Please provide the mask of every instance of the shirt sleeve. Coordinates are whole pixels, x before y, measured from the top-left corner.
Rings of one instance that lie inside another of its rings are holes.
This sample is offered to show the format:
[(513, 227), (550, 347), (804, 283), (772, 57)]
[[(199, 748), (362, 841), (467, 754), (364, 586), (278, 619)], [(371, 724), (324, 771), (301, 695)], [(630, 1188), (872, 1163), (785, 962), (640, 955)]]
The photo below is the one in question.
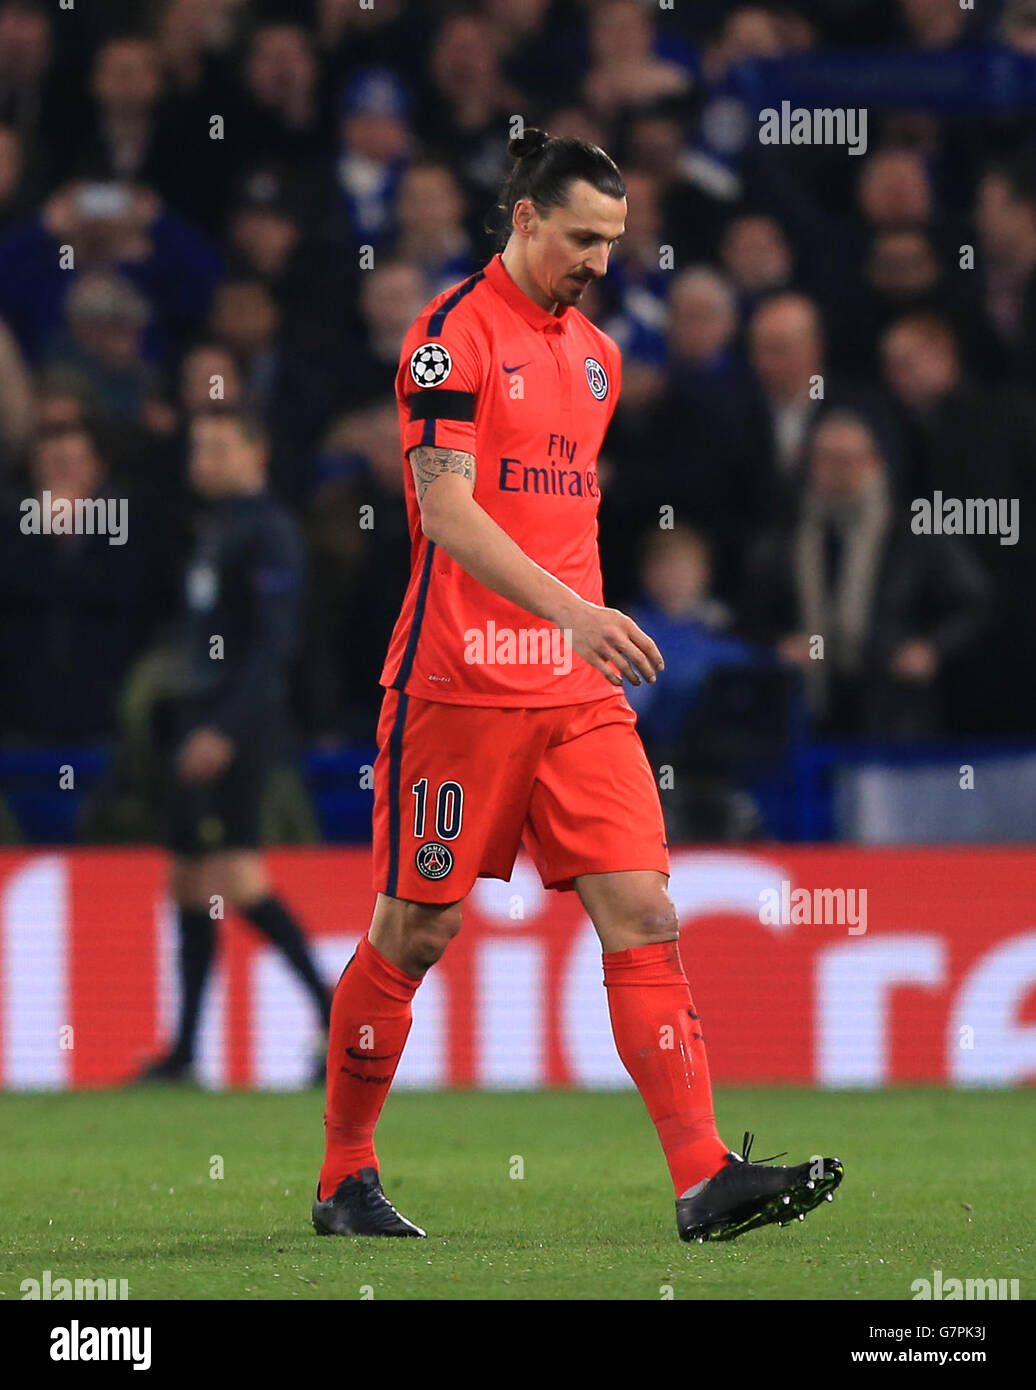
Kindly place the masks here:
[(404, 457), (413, 446), (422, 445), (460, 450), (475, 455), (475, 416), (484, 377), (486, 356), (473, 325), (450, 315), (434, 335), (430, 331), (432, 325), (426, 321), (409, 334), (402, 350), (398, 379), (398, 390), (403, 402), (402, 442)]

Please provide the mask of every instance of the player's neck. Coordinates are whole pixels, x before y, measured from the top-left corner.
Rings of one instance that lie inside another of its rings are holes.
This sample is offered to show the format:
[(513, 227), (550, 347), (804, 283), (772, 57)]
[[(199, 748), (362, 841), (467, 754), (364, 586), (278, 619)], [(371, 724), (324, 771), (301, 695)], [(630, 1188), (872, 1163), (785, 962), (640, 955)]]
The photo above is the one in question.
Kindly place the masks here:
[(521, 254), (521, 249), (512, 236), (501, 254), (501, 261), (513, 281), (534, 303), (552, 313), (556, 313), (557, 301), (548, 299), (535, 283)]

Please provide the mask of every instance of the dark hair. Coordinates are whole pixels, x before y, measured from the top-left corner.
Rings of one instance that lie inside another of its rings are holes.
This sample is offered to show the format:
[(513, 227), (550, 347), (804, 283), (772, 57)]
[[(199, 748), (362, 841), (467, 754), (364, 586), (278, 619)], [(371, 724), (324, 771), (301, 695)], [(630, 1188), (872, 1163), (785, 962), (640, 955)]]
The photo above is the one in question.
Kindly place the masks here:
[(238, 406), (214, 402), (212, 405), (194, 413), (191, 419), (195, 421), (204, 419), (227, 420), (234, 424), (243, 438), (249, 443), (268, 446), (270, 441), (268, 428), (260, 415), (248, 406)]
[(530, 199), (541, 213), (552, 207), (563, 206), (567, 201), (571, 184), (578, 180), (586, 181), (599, 192), (617, 199), (625, 197), (626, 189), (620, 171), (608, 154), (597, 146), (573, 137), (553, 137), (539, 128), (527, 127), (522, 134), (509, 140), (508, 151), (516, 162), (498, 197), (493, 216), (486, 222), (486, 230), (496, 236), (498, 250), (503, 248), (511, 232), (514, 207), (521, 199)]
[(32, 440), (32, 448), (34, 452), (47, 444), (67, 438), (81, 438), (86, 440), (92, 452), (101, 460), (103, 453), (97, 432), (92, 422), (85, 419), (78, 421), (68, 421), (42, 426), (35, 431)]

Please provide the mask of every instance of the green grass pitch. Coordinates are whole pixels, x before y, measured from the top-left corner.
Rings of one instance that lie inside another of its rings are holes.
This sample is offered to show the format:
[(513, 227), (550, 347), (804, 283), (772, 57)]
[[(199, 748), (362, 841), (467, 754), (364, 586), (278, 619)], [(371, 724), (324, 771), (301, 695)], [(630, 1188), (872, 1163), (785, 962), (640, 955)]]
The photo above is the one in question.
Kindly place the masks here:
[(1032, 1093), (902, 1089), (876, 1093), (770, 1089), (719, 1089), (716, 1111), (724, 1137), (738, 1149), (744, 1128), (754, 1129), (757, 1157), (789, 1149), (788, 1163), (822, 1152), (842, 1157), (847, 1175), (834, 1201), (786, 1229), (765, 1228), (728, 1243), (684, 1245), (677, 1239), (671, 1186), (653, 1128), (636, 1093), (393, 1093), (377, 1133), (383, 1178), (389, 1199), (430, 1233), (427, 1240), (366, 1241), (316, 1237), (308, 1218), (322, 1151), (322, 1096), (316, 1091), (296, 1095), (161, 1090), (1, 1096), (0, 1298), (21, 1299), (24, 1278), (127, 1278), (131, 1299), (646, 1299), (908, 1300), (916, 1278), (1018, 1278), (1023, 1300), (1036, 1285), (1033, 1250), (1027, 1229), (1036, 1201), (1036, 1176), (1028, 1144)]

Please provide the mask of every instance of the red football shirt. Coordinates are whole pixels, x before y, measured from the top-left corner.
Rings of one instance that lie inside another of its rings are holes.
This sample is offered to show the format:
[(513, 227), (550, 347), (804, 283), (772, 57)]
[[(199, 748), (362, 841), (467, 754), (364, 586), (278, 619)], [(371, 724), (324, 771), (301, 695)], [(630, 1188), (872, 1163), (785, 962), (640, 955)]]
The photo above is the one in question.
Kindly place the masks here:
[(411, 578), (381, 676), (382, 684), (425, 699), (481, 706), (554, 706), (595, 700), (616, 691), (604, 676), (572, 653), (559, 630), (479, 583), (423, 534), (408, 453), (418, 443), (472, 453), (476, 462), (474, 498), (528, 556), (586, 600), (601, 604), (603, 595), (597, 539), (597, 457), (621, 388), (621, 358), (617, 344), (574, 307), (564, 305), (556, 315), (542, 308), (517, 287), (497, 254), (484, 269), (434, 298), (413, 323), (404, 340), (396, 382), (412, 552)]

